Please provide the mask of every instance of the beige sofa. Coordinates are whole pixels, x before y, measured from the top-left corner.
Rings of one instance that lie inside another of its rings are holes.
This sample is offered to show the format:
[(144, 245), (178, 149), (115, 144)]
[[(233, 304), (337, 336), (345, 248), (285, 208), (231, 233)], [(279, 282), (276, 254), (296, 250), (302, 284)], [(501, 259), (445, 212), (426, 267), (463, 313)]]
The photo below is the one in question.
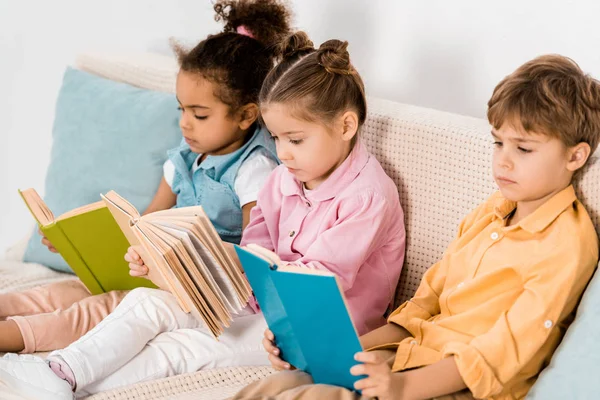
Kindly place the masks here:
[[(439, 258), (454, 235), (461, 218), (496, 190), (490, 172), (492, 145), (488, 124), (485, 120), (370, 98), (368, 119), (361, 135), (370, 150), (378, 159), (397, 185), (405, 214), (407, 233), (407, 248), (406, 259), (395, 301), (396, 306), (409, 298), (414, 293), (425, 270)], [(272, 370), (267, 367), (248, 367), (205, 371), (154, 381), (91, 396), (90, 399), (225, 399), (249, 382), (271, 374)], [(177, 67), (173, 60), (161, 56), (145, 54), (135, 55), (108, 55), (89, 54), (78, 57), (76, 65), (80, 68), (105, 77), (152, 89), (173, 91)], [(0, 263), (0, 290), (12, 290), (68, 277), (35, 265), (21, 268), (22, 244), (10, 250), (6, 261)], [(600, 166), (595, 157), (578, 188), (579, 197), (588, 208), (597, 229), (600, 225)]]

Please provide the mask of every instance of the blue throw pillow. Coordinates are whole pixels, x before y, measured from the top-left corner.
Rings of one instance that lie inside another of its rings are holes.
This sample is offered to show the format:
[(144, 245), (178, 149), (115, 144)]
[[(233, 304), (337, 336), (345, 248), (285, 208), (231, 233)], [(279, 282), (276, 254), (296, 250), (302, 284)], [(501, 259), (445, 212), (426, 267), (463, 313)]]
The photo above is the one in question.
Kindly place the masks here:
[(597, 271), (587, 287), (577, 311), (576, 318), (567, 331), (561, 343), (554, 354), (550, 364), (542, 373), (526, 398), (533, 400), (595, 399), (600, 396), (600, 380), (598, 374), (598, 368), (600, 360), (600, 273)]
[[(80, 206), (100, 201), (100, 194), (114, 190), (132, 203), (141, 213), (149, 205), (159, 185), (167, 150), (178, 145), (181, 140), (178, 105), (174, 94), (143, 89), (106, 79), (69, 67), (65, 72), (56, 107), (50, 165), (46, 176), (44, 200), (56, 216)], [(24, 260), (42, 264), (57, 270), (71, 272), (69, 268), (60, 255), (51, 253), (42, 243), (37, 230), (28, 243)]]

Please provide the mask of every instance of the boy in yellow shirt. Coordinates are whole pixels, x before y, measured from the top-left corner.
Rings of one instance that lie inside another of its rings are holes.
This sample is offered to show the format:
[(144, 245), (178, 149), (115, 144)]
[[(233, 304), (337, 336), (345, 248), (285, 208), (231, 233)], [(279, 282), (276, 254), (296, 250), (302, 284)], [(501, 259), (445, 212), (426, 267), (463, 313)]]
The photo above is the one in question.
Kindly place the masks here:
[[(573, 178), (597, 147), (600, 137), (600, 83), (588, 76), (571, 59), (550, 54), (527, 62), (498, 84), (488, 104), (488, 114), (494, 142), (493, 173), (500, 190), (466, 217), (459, 227), (457, 238), (452, 242), (441, 260), (426, 272), (414, 297), (391, 314), (386, 325), (361, 337), (362, 346), (370, 351), (356, 354), (357, 365), (350, 371), (355, 375), (368, 375), (356, 383), (355, 388), (362, 390), (362, 398), (376, 397), (380, 400), (399, 399), (523, 399), (543, 367), (547, 364), (572, 318), (578, 301), (598, 262), (598, 239), (589, 215), (577, 198), (572, 185)], [(360, 399), (360, 395), (345, 389), (326, 385), (311, 385), (311, 377), (301, 371), (286, 371), (250, 385), (237, 395), (236, 399)], [(293, 369), (279, 357), (272, 333), (267, 330), (263, 343), (275, 368)]]

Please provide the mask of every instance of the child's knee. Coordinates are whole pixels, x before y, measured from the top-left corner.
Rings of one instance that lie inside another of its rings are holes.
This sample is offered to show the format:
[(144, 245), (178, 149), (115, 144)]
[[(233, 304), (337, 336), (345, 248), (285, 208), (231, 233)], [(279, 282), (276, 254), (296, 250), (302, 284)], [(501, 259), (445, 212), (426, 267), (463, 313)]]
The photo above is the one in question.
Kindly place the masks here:
[(147, 288), (143, 287), (139, 287), (132, 290), (123, 298), (122, 303), (139, 303), (144, 302), (149, 299), (161, 299), (165, 300), (169, 297), (173, 297), (171, 293), (158, 289)]

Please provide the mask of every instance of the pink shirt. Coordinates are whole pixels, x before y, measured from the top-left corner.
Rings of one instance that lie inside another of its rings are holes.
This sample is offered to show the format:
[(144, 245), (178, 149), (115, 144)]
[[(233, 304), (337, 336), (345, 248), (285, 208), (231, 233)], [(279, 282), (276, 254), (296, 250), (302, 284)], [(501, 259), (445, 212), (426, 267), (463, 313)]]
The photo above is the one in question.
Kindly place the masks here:
[(403, 264), (405, 245), (405, 232), (403, 214), (396, 186), (383, 170), (376, 158), (367, 151), (364, 145), (358, 142), (348, 158), (331, 174), (329, 178), (315, 189), (305, 193), (302, 184), (282, 164), (273, 171), (258, 196), (257, 205), (251, 212), (250, 222), (243, 233), (242, 244), (255, 243), (275, 252), (285, 262), (309, 268), (326, 270), (336, 274), (341, 281), (353, 320), (360, 335), (385, 324), (384, 314), (393, 297)]

